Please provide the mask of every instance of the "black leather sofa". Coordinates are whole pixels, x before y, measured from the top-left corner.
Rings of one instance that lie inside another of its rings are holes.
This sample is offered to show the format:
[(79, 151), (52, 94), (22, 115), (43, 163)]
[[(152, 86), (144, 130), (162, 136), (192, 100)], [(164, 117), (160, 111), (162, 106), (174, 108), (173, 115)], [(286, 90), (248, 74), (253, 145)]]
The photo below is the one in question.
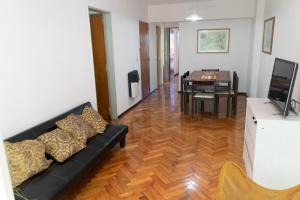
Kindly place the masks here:
[[(103, 134), (99, 134), (89, 139), (87, 143), (87, 147), (71, 157), (63, 163), (53, 161), (49, 168), (42, 172), (32, 177), (23, 183), (18, 187), (29, 200), (53, 200), (59, 199), (71, 188), (81, 180), (102, 160), (107, 152), (119, 142), (121, 148), (125, 146), (125, 138), (128, 131), (128, 126), (124, 125), (115, 125), (109, 124)], [(50, 120), (10, 138), (6, 141), (13, 142), (17, 142), (28, 139), (34, 139), (46, 132), (50, 131), (56, 128), (55, 122), (64, 118), (71, 113), (78, 115), (80, 115), (86, 105), (91, 107), (91, 103), (86, 103)]]

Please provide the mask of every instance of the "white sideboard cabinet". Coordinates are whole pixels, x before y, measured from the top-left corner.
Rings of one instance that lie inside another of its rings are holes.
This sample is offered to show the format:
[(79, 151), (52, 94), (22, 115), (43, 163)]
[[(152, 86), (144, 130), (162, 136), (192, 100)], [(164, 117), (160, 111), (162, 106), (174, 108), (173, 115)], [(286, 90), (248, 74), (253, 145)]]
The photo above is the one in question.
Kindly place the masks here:
[(247, 101), (246, 119), (244, 138), (244, 145), (243, 156), (247, 174), (255, 182), (262, 186), (273, 189), (285, 189), (300, 184), (300, 115), (296, 115), (293, 113), (286, 118), (282, 116), (274, 104), (271, 103), (269, 99), (255, 98), (248, 98)]

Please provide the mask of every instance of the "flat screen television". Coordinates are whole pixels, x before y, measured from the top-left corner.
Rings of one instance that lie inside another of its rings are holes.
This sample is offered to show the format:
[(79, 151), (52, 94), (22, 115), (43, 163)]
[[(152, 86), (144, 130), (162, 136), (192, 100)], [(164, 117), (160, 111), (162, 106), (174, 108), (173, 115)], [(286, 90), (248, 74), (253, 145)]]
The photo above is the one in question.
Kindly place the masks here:
[(291, 104), (291, 99), (298, 68), (298, 63), (293, 62), (277, 58), (276, 57), (274, 66), (270, 85), (269, 90), (268, 97), (280, 110), (284, 116), (288, 116), (290, 110), (292, 109)]

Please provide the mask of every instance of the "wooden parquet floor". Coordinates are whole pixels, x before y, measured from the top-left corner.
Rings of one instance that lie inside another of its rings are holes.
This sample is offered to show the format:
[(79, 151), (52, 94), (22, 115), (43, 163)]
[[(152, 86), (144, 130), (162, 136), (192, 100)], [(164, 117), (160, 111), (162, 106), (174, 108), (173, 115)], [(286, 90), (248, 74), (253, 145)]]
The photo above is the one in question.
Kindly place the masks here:
[(195, 118), (181, 114), (179, 105), (180, 100), (176, 84), (165, 84), (165, 85), (116, 122), (130, 125), (127, 137), (127, 144), (124, 149), (114, 148), (102, 165), (96, 169), (66, 199), (85, 200), (120, 199), (158, 200), (163, 199), (176, 199), (180, 200), (191, 199), (204, 200), (215, 199), (216, 195), (220, 170), (225, 161), (229, 160), (237, 163), (243, 167), (242, 155), (245, 107), (245, 96), (240, 96), (238, 102), (238, 112), (236, 117), (226, 118), (225, 108), (221, 107), (221, 112), (218, 117), (213, 117), (209, 114), (204, 114)]

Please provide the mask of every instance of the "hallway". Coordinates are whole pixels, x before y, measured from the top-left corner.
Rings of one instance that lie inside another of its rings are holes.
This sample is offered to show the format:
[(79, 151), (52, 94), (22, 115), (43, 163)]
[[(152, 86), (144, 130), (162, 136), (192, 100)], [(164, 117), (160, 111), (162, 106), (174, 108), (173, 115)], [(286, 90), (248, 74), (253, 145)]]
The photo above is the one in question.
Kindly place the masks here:
[(109, 155), (103, 165), (91, 173), (91, 177), (87, 178), (78, 191), (74, 191), (72, 198), (79, 199), (145, 199), (153, 200), (164, 199), (214, 199), (217, 191), (219, 173), (223, 163), (227, 160), (233, 161), (243, 166), (242, 154), (243, 146), (244, 117), (245, 113), (245, 97), (240, 95), (238, 103), (238, 113), (236, 117), (228, 118), (225, 117), (225, 108), (218, 118), (213, 118), (209, 115), (205, 115), (195, 118), (184, 115), (180, 112), (180, 97), (177, 91), (178, 84), (171, 83), (165, 84), (156, 92), (146, 99), (116, 122), (129, 125), (129, 132), (127, 136), (127, 144), (125, 148), (120, 150), (118, 146)]

